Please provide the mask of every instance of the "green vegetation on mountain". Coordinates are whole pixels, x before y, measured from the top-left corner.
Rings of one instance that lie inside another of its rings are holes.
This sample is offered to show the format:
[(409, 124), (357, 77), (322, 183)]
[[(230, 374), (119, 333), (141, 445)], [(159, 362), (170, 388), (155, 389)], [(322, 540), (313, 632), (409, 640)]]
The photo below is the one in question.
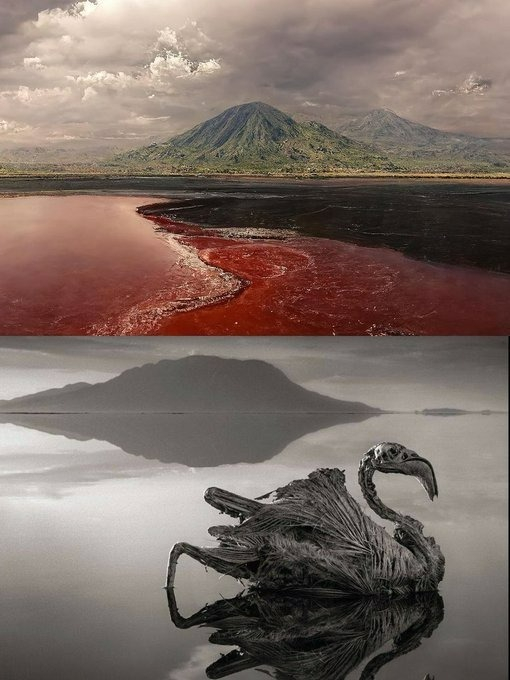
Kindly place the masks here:
[(218, 115), (173, 138), (128, 151), (108, 148), (98, 141), (95, 146), (74, 143), (70, 146), (0, 149), (0, 176), (19, 175), (39, 176), (70, 175), (128, 175), (141, 173), (149, 175), (250, 174), (273, 176), (336, 176), (358, 174), (376, 175), (461, 176), (479, 175), (497, 177), (510, 175), (510, 139), (481, 138), (438, 130), (406, 119), (386, 109), (377, 109), (340, 127), (335, 131), (316, 121), (298, 121), (268, 104), (252, 102), (229, 108)]
[(149, 169), (162, 168), (166, 170), (208, 172), (298, 172), (317, 173), (347, 170), (392, 170), (396, 169), (386, 156), (364, 143), (349, 139), (317, 122), (298, 123), (286, 114), (264, 103), (254, 102), (233, 107), (186, 132), (163, 143), (157, 143), (116, 156), (112, 164), (119, 167), (127, 165)]
[(466, 171), (493, 172), (510, 169), (510, 147), (509, 140), (499, 140), (446, 132), (408, 120), (387, 109), (377, 109), (338, 128), (339, 132), (352, 139), (372, 145), (393, 160), (401, 169), (411, 171)]

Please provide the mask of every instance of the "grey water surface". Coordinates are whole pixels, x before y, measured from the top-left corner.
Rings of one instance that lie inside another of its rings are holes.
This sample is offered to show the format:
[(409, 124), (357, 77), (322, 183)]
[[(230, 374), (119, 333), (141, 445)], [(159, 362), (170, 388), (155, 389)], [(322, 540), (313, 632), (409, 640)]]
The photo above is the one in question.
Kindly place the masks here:
[[(439, 485), (439, 498), (431, 503), (415, 479), (394, 474), (376, 477), (379, 494), (387, 504), (424, 522), (426, 535), (434, 536), (446, 556), (446, 575), (439, 591), (444, 603), (444, 618), (418, 648), (394, 659), (378, 671), (377, 680), (400, 678), (422, 680), (428, 672), (438, 680), (499, 680), (507, 677), (507, 491), (506, 416), (502, 414), (437, 417), (414, 414), (385, 414), (357, 422), (319, 423), (296, 431), (283, 422), (284, 437), (271, 437), (271, 455), (251, 456), (238, 463), (234, 457), (215, 457), (216, 466), (203, 467), (205, 457), (192, 459), (193, 444), (187, 444), (186, 455), (161, 462), (161, 441), (155, 451), (154, 436), (141, 436), (123, 449), (82, 432), (82, 442), (63, 422), (60, 435), (34, 423), (0, 423), (0, 547), (0, 676), (4, 680), (104, 680), (198, 680), (206, 677), (204, 670), (232, 648), (207, 641), (214, 628), (177, 629), (170, 620), (163, 584), (168, 551), (174, 542), (184, 540), (199, 545), (212, 545), (206, 528), (218, 522), (218, 515), (202, 498), (204, 489), (213, 484), (253, 498), (320, 467), (345, 468), (349, 491), (362, 503), (355, 472), (361, 455), (378, 440), (401, 441), (433, 462)], [(183, 557), (178, 569), (175, 593), (180, 612), (187, 617), (208, 603), (234, 596), (243, 587)], [(263, 423), (263, 416), (254, 416), (256, 424), (220, 422), (220, 427), (242, 428), (230, 437), (240, 445), (249, 437), (254, 451), (264, 429), (279, 431), (276, 414)], [(200, 414), (187, 432), (195, 431), (195, 451), (207, 449), (212, 423), (201, 424)], [(246, 680), (260, 678), (259, 670), (249, 669), (234, 676)], [(369, 657), (346, 677), (358, 679)], [(167, 415), (164, 433), (170, 438), (173, 415)], [(175, 451), (184, 439), (168, 444)]]

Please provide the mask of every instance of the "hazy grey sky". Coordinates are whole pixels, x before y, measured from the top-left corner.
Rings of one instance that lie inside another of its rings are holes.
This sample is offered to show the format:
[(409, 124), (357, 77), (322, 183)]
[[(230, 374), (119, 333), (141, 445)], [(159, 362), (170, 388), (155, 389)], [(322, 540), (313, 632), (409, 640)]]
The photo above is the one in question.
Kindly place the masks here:
[(295, 114), (321, 119), (329, 125), (374, 107), (389, 107), (401, 115), (440, 128), (495, 136), (510, 135), (510, 78), (507, 66), (507, 36), (510, 23), (510, 3), (506, 0), (277, 0), (87, 0), (73, 4), (54, 0), (23, 0), (13, 4), (4, 0), (0, 8), (0, 143), (44, 144), (76, 139), (87, 139), (135, 146), (152, 137), (166, 138), (232, 105), (260, 99)]
[(0, 400), (84, 380), (91, 382), (104, 381), (130, 367), (166, 358), (175, 359), (192, 354), (207, 354), (236, 358), (256, 358), (268, 361), (284, 371), (291, 379), (309, 388), (340, 399), (354, 399), (380, 408), (406, 410), (440, 407), (505, 410), (507, 406), (507, 343), (505, 338), (403, 337), (337, 337), (183, 338), (129, 338), (1, 337), (0, 342)]

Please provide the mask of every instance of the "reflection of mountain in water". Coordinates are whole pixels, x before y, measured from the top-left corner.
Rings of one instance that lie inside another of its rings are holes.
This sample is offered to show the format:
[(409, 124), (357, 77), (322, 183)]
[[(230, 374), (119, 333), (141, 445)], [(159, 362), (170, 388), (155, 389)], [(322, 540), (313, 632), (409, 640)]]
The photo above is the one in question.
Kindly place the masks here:
[(98, 439), (109, 442), (129, 453), (168, 463), (176, 462), (196, 467), (245, 462), (255, 463), (270, 459), (286, 447), (291, 442), (308, 433), (337, 424), (362, 421), (369, 415), (330, 413), (326, 414), (175, 414), (96, 414), (0, 415), (0, 422), (8, 422), (25, 427), (80, 440)]
[(173, 590), (168, 590), (168, 598), (171, 617), (177, 627), (209, 626), (217, 630), (209, 637), (212, 643), (238, 646), (236, 650), (229, 652), (207, 668), (206, 673), (209, 678), (222, 678), (246, 669), (261, 666), (270, 667), (273, 677), (282, 680), (341, 680), (360, 664), (390, 642), (391, 646), (371, 659), (361, 672), (360, 680), (372, 680), (383, 666), (418, 647), (423, 637), (429, 637), (443, 619), (443, 601), (437, 592), (423, 593), (404, 599), (387, 599), (365, 598), (343, 601), (317, 596), (312, 599), (296, 598), (254, 592), (227, 600), (223, 599), (204, 607), (190, 618), (184, 618), (178, 613)]
[(336, 424), (361, 421), (381, 411), (360, 403), (336, 400), (305, 389), (292, 382), (279, 370), (264, 361), (245, 361), (215, 357), (193, 356), (173, 361), (167, 360), (126, 371), (112, 380), (94, 385), (82, 383), (2, 402), (0, 421), (11, 423), (80, 440), (96, 439), (108, 441), (129, 453), (167, 462), (176, 462), (194, 466), (204, 466), (243, 462), (259, 462), (271, 458), (291, 442), (307, 433)]

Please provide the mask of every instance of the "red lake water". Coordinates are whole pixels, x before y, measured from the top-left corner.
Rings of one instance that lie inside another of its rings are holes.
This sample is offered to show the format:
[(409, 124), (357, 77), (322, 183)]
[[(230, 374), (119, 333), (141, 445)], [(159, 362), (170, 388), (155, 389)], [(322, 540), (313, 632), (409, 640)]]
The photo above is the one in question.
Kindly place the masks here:
[(71, 334), (141, 333), (151, 324), (159, 304), (171, 305), (173, 301), (208, 296), (217, 283), (214, 276), (202, 277), (181, 262), (183, 255), (177, 245), (170, 247), (164, 238), (156, 233), (151, 223), (135, 212), (141, 198), (106, 196), (26, 196), (0, 200), (0, 304), (2, 311), (0, 322), (0, 334)]
[(147, 219), (136, 212), (136, 207), (151, 200), (146, 197), (78, 195), (6, 197), (0, 200), (0, 335), (65, 334), (271, 335), (382, 334), (510, 334), (510, 276), (477, 269), (417, 261), (389, 248), (371, 248), (329, 239), (300, 236), (280, 240), (268, 238), (226, 238), (211, 230), (186, 226), (162, 217)]

